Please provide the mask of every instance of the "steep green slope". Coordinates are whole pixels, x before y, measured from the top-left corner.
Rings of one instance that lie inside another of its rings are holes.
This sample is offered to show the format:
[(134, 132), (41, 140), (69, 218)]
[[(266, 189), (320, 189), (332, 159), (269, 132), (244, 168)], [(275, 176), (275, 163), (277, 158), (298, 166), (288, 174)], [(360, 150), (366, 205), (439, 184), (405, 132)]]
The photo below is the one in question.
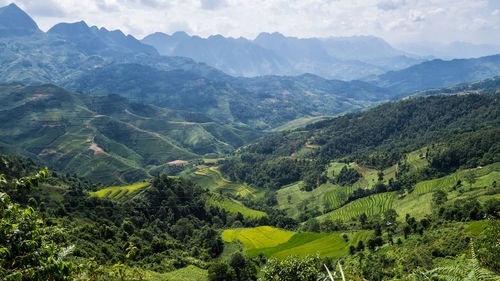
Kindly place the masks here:
[[(363, 153), (367, 154), (407, 152), (420, 148), (431, 142), (441, 141), (461, 133), (496, 127), (500, 127), (498, 94), (491, 95), (464, 95), (442, 96), (412, 99), (385, 104), (363, 112), (347, 114), (333, 119), (318, 122), (299, 130), (280, 134), (250, 147), (244, 151), (270, 155), (290, 155), (300, 150), (306, 145), (316, 145), (315, 149), (310, 151), (309, 156), (318, 156), (334, 158)], [(370, 159), (362, 159), (372, 165), (388, 165), (383, 163), (384, 159), (392, 157), (391, 155), (374, 156)]]
[(169, 110), (147, 105), (129, 103), (126, 99), (116, 96), (91, 97), (87, 95), (73, 93), (51, 85), (33, 86), (24, 86), (17, 84), (2, 84), (0, 88), (0, 97), (3, 102), (0, 106), (0, 139), (4, 151), (16, 151), (35, 157), (52, 166), (70, 172), (90, 177), (95, 181), (109, 184), (130, 182), (149, 177), (148, 170), (167, 164), (167, 162), (180, 159), (189, 160), (208, 153), (213, 154), (226, 153), (256, 138), (261, 134), (244, 127), (235, 128), (229, 125), (222, 125), (201, 114)]

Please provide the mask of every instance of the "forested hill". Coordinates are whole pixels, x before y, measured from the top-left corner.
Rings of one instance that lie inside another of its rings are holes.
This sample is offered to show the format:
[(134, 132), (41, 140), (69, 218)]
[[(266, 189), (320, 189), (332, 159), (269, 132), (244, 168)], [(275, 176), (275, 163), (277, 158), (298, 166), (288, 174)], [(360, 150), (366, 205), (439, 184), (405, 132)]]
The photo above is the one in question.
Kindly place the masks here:
[(347, 114), (343, 116), (309, 125), (305, 129), (288, 132), (277, 135), (257, 144), (244, 148), (248, 152), (269, 155), (286, 156), (306, 153), (310, 156), (318, 156), (332, 158), (339, 158), (350, 154), (365, 153), (409, 151), (419, 148), (429, 143), (447, 139), (463, 133), (500, 127), (500, 114), (499, 93), (483, 95), (473, 94), (465, 95), (437, 96), (404, 100), (385, 104), (363, 112)]

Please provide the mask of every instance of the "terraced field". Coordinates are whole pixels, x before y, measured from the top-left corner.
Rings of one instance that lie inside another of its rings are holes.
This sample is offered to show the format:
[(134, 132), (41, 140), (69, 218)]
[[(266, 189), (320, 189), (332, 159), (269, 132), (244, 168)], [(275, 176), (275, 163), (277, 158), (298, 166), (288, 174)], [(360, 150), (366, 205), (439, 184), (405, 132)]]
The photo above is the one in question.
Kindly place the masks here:
[(407, 155), (407, 161), (411, 168), (412, 169), (420, 169), (425, 167), (428, 166), (428, 162), (426, 158), (424, 156), (426, 148), (422, 148), (422, 149), (412, 152)]
[(384, 193), (376, 194), (356, 200), (336, 210), (330, 212), (326, 214), (319, 217), (320, 219), (324, 219), (341, 220), (345, 221), (364, 213), (368, 215), (381, 214), (386, 210), (392, 208), (395, 192), (388, 192)]
[(300, 233), (288, 232), (270, 227), (263, 229), (260, 227), (241, 230), (225, 230), (222, 235), (223, 240), (229, 243), (238, 240), (244, 245), (249, 256), (256, 256), (262, 253), (266, 257), (272, 256), (282, 258), (292, 255), (305, 256), (305, 255), (318, 254), (322, 257), (334, 257), (344, 255), (348, 252), (349, 245), (357, 245), (358, 241), (365, 241), (372, 235), (372, 231), (362, 231), (351, 234), (348, 234), (349, 238), (349, 243), (342, 238), (343, 232), (327, 233)]
[(197, 170), (188, 176), (191, 180), (197, 183), (203, 187), (207, 188), (211, 191), (219, 192), (220, 191), (225, 192), (244, 197), (248, 195), (252, 195), (255, 196), (255, 190), (252, 189), (244, 185), (233, 182), (224, 178), (220, 172), (217, 167), (205, 167), (207, 168)]
[[(458, 171), (450, 175), (444, 177), (418, 183), (412, 193), (408, 194), (403, 198), (394, 201), (393, 208), (400, 214), (404, 214), (408, 213), (419, 219), (431, 213), (432, 193), (437, 190), (444, 190), (448, 192), (448, 200), (455, 200), (465, 196), (471, 196), (476, 198), (481, 201), (497, 196), (500, 191), (497, 186), (497, 192), (485, 188), (491, 188), (493, 181), (500, 182), (500, 162), (499, 162), (480, 168)], [(472, 186), (472, 190), (470, 190), (470, 185), (465, 179), (465, 174), (472, 172), (476, 175), (476, 181)], [(468, 190), (463, 194), (456, 190), (452, 190), (459, 179), (462, 181), (462, 189)]]
[(103, 198), (107, 198), (115, 200), (123, 201), (131, 198), (150, 185), (150, 183), (146, 182), (142, 182), (131, 185), (125, 186), (114, 186), (102, 189), (98, 191), (94, 192), (90, 192), (90, 195)]
[(463, 185), (469, 186), (469, 183), (465, 179), (465, 174), (472, 172), (476, 177), (476, 182), (471, 186), (475, 187), (486, 186), (490, 185), (496, 179), (500, 179), (500, 162), (499, 162), (480, 168), (458, 171), (450, 175), (440, 178), (427, 181), (419, 182), (415, 187), (413, 194), (418, 195), (426, 193), (435, 191), (440, 189), (448, 191), (454, 186), (455, 186), (458, 180), (461, 180)]
[[(330, 202), (330, 207), (332, 208), (336, 208), (343, 204), (347, 198), (347, 196), (353, 192), (354, 188), (353, 186), (347, 186), (345, 187), (337, 187), (333, 190), (326, 193), (324, 199), (325, 200), (329, 202)], [(345, 195), (340, 195), (343, 194)], [(344, 197), (346, 198), (341, 198)]]
[(273, 247), (286, 242), (296, 233), (267, 226), (260, 226), (260, 227), (244, 229), (229, 230), (225, 230), (222, 234), (222, 239), (226, 242), (230, 243), (237, 240), (244, 244), (245, 248), (249, 250), (261, 248)]
[(298, 182), (293, 184), (286, 186), (277, 191), (277, 196), (278, 204), (279, 208), (286, 211), (288, 215), (295, 218), (299, 215), (300, 211), (304, 208), (312, 208), (322, 210), (324, 206), (325, 195), (340, 187), (329, 183), (324, 184), (317, 188), (309, 192), (301, 190), (302, 182)]
[(248, 217), (256, 219), (260, 218), (268, 215), (264, 212), (251, 209), (243, 205), (239, 202), (235, 200), (225, 197), (219, 194), (212, 194), (207, 201), (207, 205), (212, 206), (223, 209), (231, 213), (241, 213), (244, 217)]

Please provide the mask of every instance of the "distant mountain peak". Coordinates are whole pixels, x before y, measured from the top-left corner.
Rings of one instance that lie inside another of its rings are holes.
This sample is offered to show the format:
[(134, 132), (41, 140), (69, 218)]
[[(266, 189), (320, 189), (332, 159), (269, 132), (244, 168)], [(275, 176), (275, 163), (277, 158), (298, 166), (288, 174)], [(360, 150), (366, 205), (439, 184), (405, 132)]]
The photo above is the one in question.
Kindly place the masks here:
[(13, 2), (7, 6), (0, 8), (0, 37), (9, 36), (21, 36), (30, 35), (41, 31), (35, 21), (31, 17), (15, 4)]
[(286, 38), (286, 36), (279, 32), (275, 32), (271, 33), (267, 32), (261, 32), (256, 38), (255, 40), (263, 39), (265, 38), (282, 39)]
[(71, 37), (84, 32), (89, 32), (90, 28), (89, 27), (86, 23), (85, 21), (78, 21), (80, 22), (68, 23), (59, 23), (55, 25), (50, 29), (48, 31), (49, 34), (57, 34)]

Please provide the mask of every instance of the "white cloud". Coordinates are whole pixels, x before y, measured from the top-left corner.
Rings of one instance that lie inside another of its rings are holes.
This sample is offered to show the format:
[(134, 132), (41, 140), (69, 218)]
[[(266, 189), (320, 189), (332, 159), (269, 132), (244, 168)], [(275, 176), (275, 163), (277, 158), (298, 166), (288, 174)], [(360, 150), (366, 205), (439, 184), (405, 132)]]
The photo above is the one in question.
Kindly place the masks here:
[[(426, 40), (445, 41), (466, 41), (500, 43), (500, 39), (497, 35), (500, 24), (499, 7), (487, 0), (319, 0), (48, 0), (44, 1), (28, 0), (18, 0), (18, 4), (31, 14), (43, 30), (49, 29), (53, 24), (63, 21), (70, 22), (84, 20), (90, 25), (104, 26), (109, 29), (120, 29), (139, 38), (156, 31), (171, 33), (180, 30), (206, 37), (213, 34), (221, 34), (226, 36), (254, 38), (261, 32), (280, 32), (286, 35), (301, 37), (316, 37), (366, 35), (380, 36), (390, 41)], [(42, 1), (46, 10), (40, 9)], [(9, 4), (4, 0), (0, 0), (0, 3)]]

